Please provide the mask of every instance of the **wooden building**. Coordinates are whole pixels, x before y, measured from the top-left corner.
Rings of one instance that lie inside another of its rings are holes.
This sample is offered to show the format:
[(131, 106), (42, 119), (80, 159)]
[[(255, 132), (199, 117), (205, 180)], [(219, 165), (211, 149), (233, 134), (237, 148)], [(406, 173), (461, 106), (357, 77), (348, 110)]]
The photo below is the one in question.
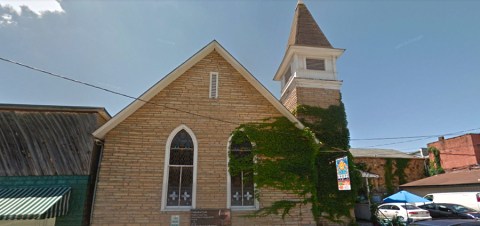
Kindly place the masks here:
[(20, 105), (1, 104), (0, 109), (0, 225), (38, 225), (77, 226), (89, 224), (91, 204), (100, 147), (96, 143), (91, 133), (111, 118), (104, 108), (57, 106)]

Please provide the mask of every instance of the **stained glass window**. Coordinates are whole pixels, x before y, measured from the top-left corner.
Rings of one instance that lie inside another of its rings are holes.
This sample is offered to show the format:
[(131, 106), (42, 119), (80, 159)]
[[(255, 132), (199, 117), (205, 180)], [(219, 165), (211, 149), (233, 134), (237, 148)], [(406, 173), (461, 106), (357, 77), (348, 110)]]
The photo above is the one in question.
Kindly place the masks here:
[[(251, 207), (255, 205), (255, 194), (253, 178), (253, 171), (249, 169), (250, 170), (242, 170), (234, 175), (230, 175), (231, 181), (230, 187), (230, 191), (231, 196), (230, 198), (231, 202), (231, 206), (247, 207)], [(233, 158), (242, 158), (245, 162), (253, 164), (253, 156), (251, 152), (252, 146), (250, 142), (247, 140), (240, 144), (231, 144), (230, 149), (232, 159)]]
[(194, 147), (192, 139), (188, 133), (183, 129), (176, 134), (171, 143), (170, 148), (169, 171), (168, 179), (167, 202), (167, 206), (192, 206), (192, 201), (194, 197), (192, 197), (193, 183), (194, 151)]

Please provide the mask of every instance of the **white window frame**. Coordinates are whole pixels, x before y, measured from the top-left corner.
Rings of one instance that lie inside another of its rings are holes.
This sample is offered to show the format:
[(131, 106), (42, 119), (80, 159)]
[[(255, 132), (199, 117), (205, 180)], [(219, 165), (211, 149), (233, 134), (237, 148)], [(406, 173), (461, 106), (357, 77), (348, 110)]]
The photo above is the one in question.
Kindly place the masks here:
[[(218, 91), (219, 79), (219, 73), (217, 72), (210, 72), (210, 77), (209, 94), (209, 98), (212, 99), (217, 99), (218, 97), (219, 89)], [(212, 87), (212, 84), (214, 76), (215, 76), (216, 80), (215, 87)], [(215, 96), (212, 95), (212, 92), (214, 88), (215, 90)]]
[[(232, 196), (231, 189), (231, 177), (229, 171), (229, 162), (230, 160), (229, 155), (231, 142), (232, 136), (230, 136), (228, 140), (226, 153), (227, 155), (227, 165), (226, 169), (227, 177), (227, 199), (226, 208), (229, 209), (236, 211), (241, 210), (249, 211), (250, 210), (259, 210), (259, 204), (258, 200), (253, 193), (254, 197), (254, 205), (252, 206), (232, 206), (231, 203), (231, 194)], [(257, 191), (256, 184), (254, 184), (254, 194)], [(255, 160), (254, 158), (254, 162), (255, 164)], [(253, 147), (253, 142), (252, 145)]]
[[(198, 148), (198, 144), (196, 136), (190, 128), (183, 124), (173, 130), (170, 134), (167, 140), (165, 148), (164, 170), (162, 191), (161, 208), (162, 211), (189, 211), (196, 208), (196, 200), (197, 170)], [(192, 206), (166, 206), (167, 202), (168, 194), (167, 195), (168, 187), (169, 167), (170, 153), (170, 149), (171, 143), (173, 139), (181, 130), (185, 130), (189, 134), (192, 139), (194, 147), (193, 171), (192, 186)]]

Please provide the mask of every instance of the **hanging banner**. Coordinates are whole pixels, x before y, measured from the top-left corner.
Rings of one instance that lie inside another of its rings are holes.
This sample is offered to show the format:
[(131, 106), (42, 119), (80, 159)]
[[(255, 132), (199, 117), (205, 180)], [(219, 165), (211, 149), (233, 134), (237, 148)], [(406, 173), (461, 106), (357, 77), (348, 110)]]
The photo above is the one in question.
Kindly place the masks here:
[(348, 157), (346, 156), (341, 158), (336, 159), (337, 180), (338, 184), (338, 189), (341, 190), (351, 190), (351, 186), (350, 182), (348, 164)]

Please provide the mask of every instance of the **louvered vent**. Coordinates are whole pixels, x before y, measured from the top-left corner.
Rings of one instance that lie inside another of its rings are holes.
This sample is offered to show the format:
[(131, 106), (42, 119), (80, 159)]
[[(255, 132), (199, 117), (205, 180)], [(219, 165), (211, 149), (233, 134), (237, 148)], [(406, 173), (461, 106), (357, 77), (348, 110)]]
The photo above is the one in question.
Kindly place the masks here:
[(308, 59), (307, 57), (306, 62), (306, 68), (310, 70), (318, 70), (325, 71), (325, 60), (321, 59)]
[(211, 72), (210, 75), (210, 93), (209, 97), (214, 99), (218, 98), (218, 73), (216, 72)]

